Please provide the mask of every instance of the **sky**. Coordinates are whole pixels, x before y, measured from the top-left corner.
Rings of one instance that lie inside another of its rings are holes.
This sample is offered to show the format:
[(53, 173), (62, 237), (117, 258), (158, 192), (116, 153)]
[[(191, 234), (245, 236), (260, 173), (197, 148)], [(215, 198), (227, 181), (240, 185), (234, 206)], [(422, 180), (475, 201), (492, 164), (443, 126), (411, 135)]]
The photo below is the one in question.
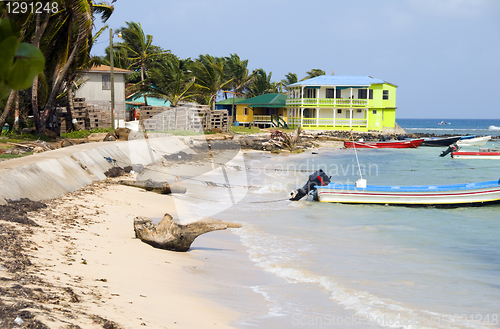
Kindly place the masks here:
[[(181, 58), (197, 58), (201, 53), (219, 57), (237, 54), (243, 59), (248, 59), (250, 70), (261, 68), (272, 73), (272, 81), (281, 81), (289, 71), (302, 79), (310, 69), (323, 69), (327, 74), (346, 75), (368, 75), (397, 85), (397, 118), (465, 118), (500, 119), (500, 0), (317, 0), (312, 2), (292, 0), (141, 0), (118, 0), (114, 3), (115, 11), (106, 24), (115, 29), (125, 26), (126, 21), (140, 22), (146, 34), (152, 35), (154, 44), (170, 51)], [(94, 55), (102, 56), (109, 43), (109, 33), (104, 33), (93, 48)], [(104, 25), (96, 20), (96, 29)]]

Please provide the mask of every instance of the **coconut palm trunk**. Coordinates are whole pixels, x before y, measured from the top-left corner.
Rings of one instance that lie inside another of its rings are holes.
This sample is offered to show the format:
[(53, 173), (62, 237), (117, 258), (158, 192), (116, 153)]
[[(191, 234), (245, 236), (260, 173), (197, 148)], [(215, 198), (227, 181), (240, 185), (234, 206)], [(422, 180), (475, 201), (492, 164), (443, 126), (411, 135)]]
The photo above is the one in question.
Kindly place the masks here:
[[(36, 130), (38, 134), (44, 134), (45, 130), (45, 122), (44, 118), (40, 114), (38, 106), (38, 76), (36, 76), (33, 82), (31, 89), (31, 101)], [(36, 15), (36, 19), (35, 36), (32, 44), (36, 47), (39, 48), (41, 38), (47, 27), (49, 21), (50, 15), (49, 13), (45, 13), (43, 21), (40, 25), (40, 15)]]
[(10, 113), (11, 108), (15, 97), (16, 91), (12, 90), (9, 95), (6, 105), (2, 114), (0, 118), (0, 129), (2, 129)]

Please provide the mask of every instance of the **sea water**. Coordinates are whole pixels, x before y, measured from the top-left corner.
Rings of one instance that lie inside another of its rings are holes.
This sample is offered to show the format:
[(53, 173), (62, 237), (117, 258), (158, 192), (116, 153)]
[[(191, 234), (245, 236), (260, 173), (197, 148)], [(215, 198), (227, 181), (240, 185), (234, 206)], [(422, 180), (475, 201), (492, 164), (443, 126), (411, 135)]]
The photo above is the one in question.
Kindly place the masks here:
[[(495, 136), (500, 136), (500, 119), (397, 119), (397, 123), (408, 133), (425, 133), (441, 135), (447, 134), (460, 135), (477, 135), (486, 136), (490, 135)], [(438, 124), (443, 121), (450, 124), (440, 125)]]
[[(241, 318), (232, 324), (237, 328), (492, 328), (500, 326), (500, 205), (448, 209), (427, 207), (415, 208), (375, 205), (353, 205), (315, 202), (304, 199), (297, 202), (288, 201), (290, 190), (303, 186), (311, 172), (321, 168), (330, 175), (333, 182), (352, 183), (362, 176), (371, 184), (396, 185), (455, 184), (499, 180), (500, 162), (493, 160), (462, 160), (438, 156), (444, 149), (422, 147), (417, 149), (358, 149), (359, 167), (353, 149), (319, 149), (298, 154), (237, 153), (225, 158), (216, 154), (208, 166), (199, 164), (172, 166), (163, 169), (166, 174), (181, 180), (188, 188), (188, 193), (175, 197), (178, 203), (178, 220), (188, 221), (205, 216), (242, 223), (243, 227), (232, 231), (245, 248), (242, 255), (231, 248), (207, 248), (198, 257), (214, 259), (225, 256), (224, 278), (217, 299), (241, 312)], [(249, 291), (265, 300), (265, 307), (256, 311), (250, 305), (255, 299), (242, 291)], [(210, 280), (217, 281), (217, 275), (213, 275)], [(498, 146), (490, 141), (486, 146)], [(243, 263), (245, 257), (250, 265)]]

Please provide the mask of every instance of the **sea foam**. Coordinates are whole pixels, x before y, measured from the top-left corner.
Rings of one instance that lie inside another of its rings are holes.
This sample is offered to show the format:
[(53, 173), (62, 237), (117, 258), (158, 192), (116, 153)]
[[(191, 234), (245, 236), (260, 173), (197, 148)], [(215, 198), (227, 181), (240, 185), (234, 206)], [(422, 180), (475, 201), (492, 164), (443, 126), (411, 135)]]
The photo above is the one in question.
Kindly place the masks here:
[[(247, 247), (251, 260), (266, 271), (286, 280), (291, 285), (298, 283), (317, 285), (329, 292), (331, 300), (351, 311), (355, 314), (354, 320), (358, 321), (362, 324), (375, 325), (388, 328), (406, 328), (410, 329), (421, 328), (496, 328), (493, 324), (474, 320), (455, 315), (439, 313), (426, 310), (422, 310), (414, 308), (401, 302), (377, 296), (368, 292), (350, 288), (338, 282), (333, 277), (318, 274), (301, 267), (301, 254), (314, 251), (315, 247), (303, 239), (272, 235), (261, 231), (251, 225), (244, 225), (243, 229), (235, 231), (240, 237), (243, 244)], [(284, 316), (285, 308), (276, 304), (273, 300), (273, 305), (268, 315)], [(253, 290), (262, 294), (262, 290), (253, 286)], [(266, 294), (266, 299), (271, 302), (271, 297)]]

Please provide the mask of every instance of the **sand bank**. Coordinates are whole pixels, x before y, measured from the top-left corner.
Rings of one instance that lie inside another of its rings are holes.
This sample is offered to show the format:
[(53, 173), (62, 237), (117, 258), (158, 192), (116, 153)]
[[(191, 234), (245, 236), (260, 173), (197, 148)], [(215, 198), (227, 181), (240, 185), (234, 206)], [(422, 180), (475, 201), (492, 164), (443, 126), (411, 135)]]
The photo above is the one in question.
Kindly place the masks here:
[[(106, 319), (109, 328), (137, 328), (141, 325), (156, 328), (207, 328), (213, 326), (219, 328), (230, 328), (229, 323), (238, 317), (238, 313), (200, 296), (214, 289), (207, 278), (197, 274), (197, 268), (202, 268), (204, 264), (190, 253), (178, 253), (155, 249), (135, 238), (133, 228), (133, 219), (137, 216), (160, 217), (172, 206), (168, 201), (169, 197), (126, 186), (112, 185), (100, 182), (47, 203), (48, 207), (30, 217), (41, 226), (32, 228), (30, 251), (32, 266), (26, 267), (31, 276), (40, 278), (30, 283), (30, 289), (41, 289), (44, 295), (58, 295), (58, 298), (39, 299), (30, 309), (37, 319), (51, 328), (67, 328), (69, 324), (87, 328), (100, 328), (104, 325), (95, 319)], [(21, 297), (10, 299), (14, 302), (24, 301)]]

